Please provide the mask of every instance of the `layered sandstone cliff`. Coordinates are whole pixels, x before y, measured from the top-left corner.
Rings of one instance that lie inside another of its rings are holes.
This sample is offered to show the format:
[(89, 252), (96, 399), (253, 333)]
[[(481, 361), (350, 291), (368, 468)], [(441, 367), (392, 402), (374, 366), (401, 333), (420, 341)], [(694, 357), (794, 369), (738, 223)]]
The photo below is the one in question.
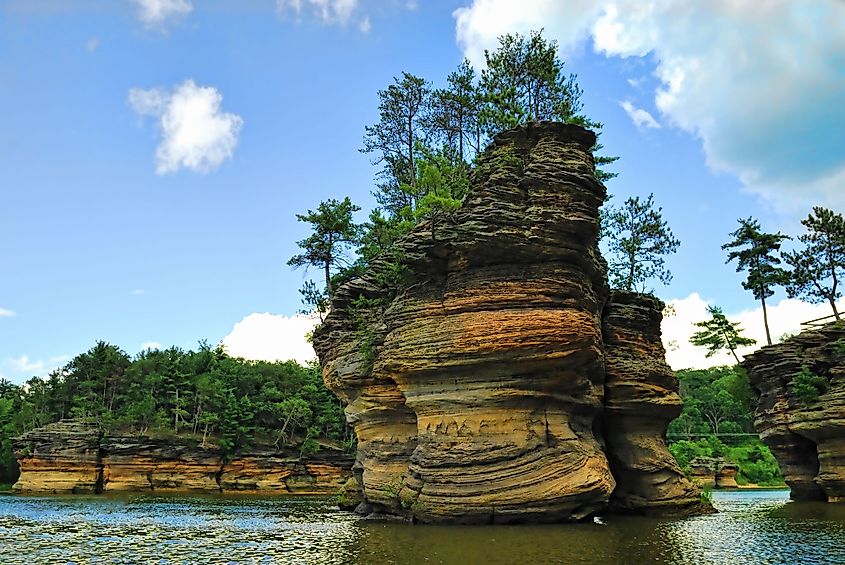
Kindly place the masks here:
[(365, 499), (362, 509), (403, 514), (425, 522), (501, 523), (576, 520), (606, 510), (614, 492), (613, 507), (627, 511), (685, 513), (701, 508), (697, 491), (680, 473), (663, 440), (667, 422), (680, 411), (676, 379), (665, 365), (659, 337), (660, 302), (620, 295), (609, 305), (605, 265), (597, 249), (599, 208), (605, 198), (605, 187), (595, 179), (591, 151), (595, 134), (577, 126), (545, 122), (501, 133), (479, 160), (471, 194), (455, 217), (422, 224), (397, 243), (392, 253), (410, 273), (412, 282), (393, 289), (382, 282), (384, 265), (377, 262), (365, 276), (338, 288), (329, 316), (313, 337), (326, 384), (348, 404), (347, 416), (359, 439), (355, 471)]
[[(840, 322), (810, 329), (779, 344), (765, 347), (746, 357), (742, 364), (747, 371), (751, 385), (759, 395), (755, 416), (755, 426), (764, 441), (778, 460), (786, 482), (790, 486), (792, 498), (798, 500), (825, 500), (833, 502), (845, 501), (845, 323)], [(818, 396), (808, 398), (796, 393), (796, 376), (800, 373), (816, 378)]]
[(95, 426), (75, 421), (62, 421), (30, 432), (16, 439), (15, 446), (21, 474), (13, 488), (16, 492), (35, 493), (90, 493), (113, 492), (241, 492), (279, 494), (336, 494), (350, 477), (353, 458), (345, 453), (326, 449), (314, 456), (302, 459), (296, 453), (258, 452), (240, 455), (229, 461), (219, 449), (191, 445), (179, 438), (163, 439), (125, 435), (105, 434)]

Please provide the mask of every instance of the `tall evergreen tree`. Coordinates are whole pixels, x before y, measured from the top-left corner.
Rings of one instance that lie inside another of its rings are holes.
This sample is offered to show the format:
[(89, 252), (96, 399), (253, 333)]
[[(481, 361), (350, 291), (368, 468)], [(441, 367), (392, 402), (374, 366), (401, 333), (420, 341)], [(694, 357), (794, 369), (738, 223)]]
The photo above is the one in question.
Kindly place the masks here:
[(788, 273), (780, 267), (781, 261), (777, 254), (784, 240), (789, 238), (779, 232), (774, 234), (762, 232), (758, 221), (750, 217), (738, 220), (740, 227), (729, 235), (735, 239), (721, 246), (723, 250), (730, 250), (726, 263), (737, 260), (736, 272), (746, 270), (747, 278), (742, 284), (745, 289), (751, 291), (756, 299), (761, 301), (766, 335), (768, 345), (772, 344), (768, 321), (766, 299), (774, 294), (774, 287), (788, 283)]
[(313, 266), (323, 269), (325, 278), (325, 286), (329, 299), (333, 298), (332, 277), (332, 270), (345, 264), (344, 252), (358, 240), (359, 228), (353, 221), (352, 214), (360, 209), (347, 196), (342, 202), (332, 199), (320, 203), (316, 211), (308, 210), (307, 214), (296, 214), (298, 221), (310, 223), (312, 227), (312, 235), (297, 243), (304, 253), (293, 256), (287, 264), (295, 268)]
[(680, 242), (675, 237), (662, 215), (662, 208), (655, 208), (652, 193), (644, 201), (637, 197), (628, 198), (623, 205), (617, 208), (611, 207), (602, 212), (602, 237), (607, 238), (610, 252), (608, 263), (609, 275), (613, 286), (624, 290), (644, 292), (646, 282), (654, 278), (667, 285), (672, 279), (671, 273), (665, 266), (665, 256), (676, 252)]
[(842, 319), (835, 303), (842, 295), (839, 284), (845, 277), (845, 220), (842, 215), (822, 207), (814, 207), (812, 213), (801, 222), (808, 230), (798, 238), (804, 245), (804, 249), (791, 252), (783, 253), (784, 260), (792, 269), (786, 289), (790, 298), (801, 297), (815, 304), (827, 300), (837, 321)]
[(711, 319), (695, 323), (697, 327), (704, 328), (690, 337), (690, 343), (697, 346), (703, 346), (709, 348), (706, 356), (710, 357), (724, 349), (728, 349), (734, 357), (738, 365), (740, 361), (736, 353), (736, 348), (756, 344), (755, 340), (741, 335), (742, 330), (738, 322), (730, 322), (719, 307), (708, 306), (707, 310), (711, 317)]
[[(414, 190), (417, 184), (417, 165), (416, 160), (426, 136), (425, 127), (427, 120), (426, 111), (428, 107), (431, 90), (430, 84), (424, 79), (403, 71), (401, 78), (394, 78), (394, 84), (389, 85), (387, 89), (378, 92), (379, 102), (379, 122), (366, 128), (361, 152), (377, 154), (373, 164), (383, 164), (381, 175), (383, 181), (375, 195), (379, 204), (388, 208), (393, 212), (397, 212), (404, 206), (412, 206), (416, 204)], [(403, 185), (409, 186), (412, 190), (404, 190)]]

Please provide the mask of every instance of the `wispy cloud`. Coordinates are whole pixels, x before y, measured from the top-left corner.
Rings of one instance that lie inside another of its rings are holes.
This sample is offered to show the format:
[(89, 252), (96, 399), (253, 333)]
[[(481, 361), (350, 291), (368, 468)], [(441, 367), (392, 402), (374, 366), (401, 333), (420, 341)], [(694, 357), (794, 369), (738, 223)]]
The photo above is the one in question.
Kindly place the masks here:
[(368, 16), (359, 22), (358, 27), (362, 34), (368, 34), (371, 30), (371, 22)]
[(184, 169), (204, 173), (215, 170), (225, 161), (232, 157), (244, 119), (236, 114), (221, 111), (223, 97), (215, 87), (196, 85), (193, 80), (186, 80), (173, 89), (154, 88), (150, 89), (132, 88), (128, 97), (129, 104), (138, 115), (157, 118), (157, 123), (162, 139), (156, 150), (156, 172), (161, 175)]
[[(358, 0), (277, 0), (276, 4), (278, 13), (282, 15), (293, 14), (300, 19), (303, 15), (315, 18), (325, 25), (331, 25), (335, 24), (346, 25), (358, 8)], [(369, 31), (369, 24), (367, 30), (362, 32)]]
[(661, 126), (649, 112), (641, 108), (636, 107), (628, 100), (619, 103), (629, 117), (637, 127), (642, 128), (659, 129)]
[(131, 291), (131, 295), (136, 296), (141, 295), (145, 293), (145, 290), (143, 289), (134, 289)]
[(191, 0), (132, 0), (137, 8), (137, 17), (146, 26), (152, 28), (162, 28), (173, 22), (177, 21), (192, 12), (193, 8)]
[(26, 354), (16, 358), (7, 359), (5, 364), (10, 367), (13, 372), (20, 374), (24, 374), (27, 376), (43, 376), (54, 369), (59, 367), (71, 358), (67, 355), (62, 355), (52, 356), (46, 359), (38, 359), (40, 360), (31, 359)]
[(18, 314), (14, 311), (9, 309), (4, 308), (0, 308), (0, 318), (5, 317), (14, 317)]
[(92, 53), (99, 48), (100, 42), (98, 38), (94, 37), (88, 39), (85, 44), (85, 48), (87, 52)]

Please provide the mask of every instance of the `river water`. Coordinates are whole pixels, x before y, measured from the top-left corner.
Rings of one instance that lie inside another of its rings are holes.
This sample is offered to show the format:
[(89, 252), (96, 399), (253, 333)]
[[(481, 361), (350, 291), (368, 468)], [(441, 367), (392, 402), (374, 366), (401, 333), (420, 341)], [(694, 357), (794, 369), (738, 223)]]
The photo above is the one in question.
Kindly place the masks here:
[(609, 516), (601, 523), (530, 526), (416, 526), (368, 522), (334, 508), (331, 500), (315, 498), (169, 497), (148, 495), (116, 498), (102, 496), (42, 497), (0, 496), (0, 564), (85, 563), (150, 563), (439, 564), (474, 565), (572, 563), (663, 563), (686, 564), (723, 563), (809, 564), (826, 563), (845, 564), (845, 505), (789, 502), (787, 491), (714, 492), (718, 514), (679, 520), (664, 520)]

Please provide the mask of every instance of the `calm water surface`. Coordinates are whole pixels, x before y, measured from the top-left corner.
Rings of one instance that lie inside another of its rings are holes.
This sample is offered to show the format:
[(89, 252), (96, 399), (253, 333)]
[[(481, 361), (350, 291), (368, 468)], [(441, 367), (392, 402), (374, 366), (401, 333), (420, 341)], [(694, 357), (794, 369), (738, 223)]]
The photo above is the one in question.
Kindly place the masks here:
[(806, 564), (827, 563), (845, 564), (845, 505), (789, 502), (787, 491), (715, 492), (719, 514), (682, 520), (607, 517), (604, 524), (463, 527), (449, 526), (413, 526), (367, 522), (334, 508), (331, 500), (307, 498), (266, 499), (250, 498), (137, 496), (128, 498), (90, 497), (34, 497), (0, 496), (0, 564), (83, 563), (159, 563), (434, 564), (480, 565), (548, 563), (674, 563), (679, 564), (724, 563)]

